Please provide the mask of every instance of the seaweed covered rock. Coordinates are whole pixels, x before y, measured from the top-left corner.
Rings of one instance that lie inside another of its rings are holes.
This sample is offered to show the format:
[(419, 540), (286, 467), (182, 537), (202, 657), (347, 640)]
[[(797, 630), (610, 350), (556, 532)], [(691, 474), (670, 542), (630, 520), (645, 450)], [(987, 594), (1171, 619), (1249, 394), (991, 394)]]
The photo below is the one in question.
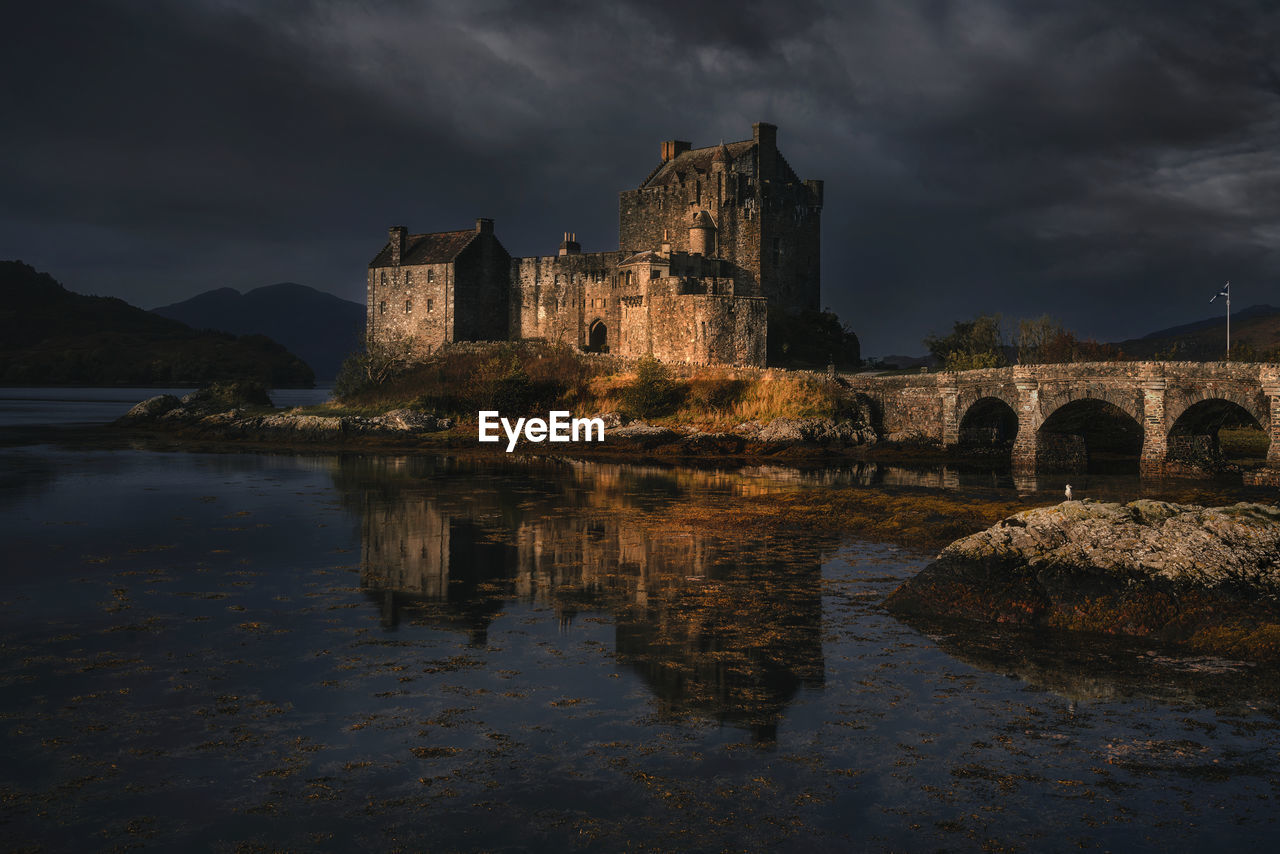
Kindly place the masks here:
[(249, 407), (269, 408), (273, 406), (268, 390), (262, 383), (251, 381), (215, 382), (186, 395), (181, 399), (182, 407), (188, 411), (209, 413)]
[(1020, 513), (947, 546), (930, 565), (891, 594), (886, 604), (894, 612), (1159, 638), (1222, 653), (1265, 658), (1280, 658), (1280, 507), (1247, 503), (1211, 508), (1140, 499), (1127, 504), (1072, 501)]
[(176, 396), (169, 394), (162, 394), (144, 400), (134, 405), (119, 421), (126, 423), (154, 420), (180, 407), (181, 403)]
[(837, 420), (833, 418), (785, 418), (779, 417), (762, 426), (753, 421), (739, 425), (736, 430), (749, 439), (765, 443), (806, 444), (848, 446), (873, 444), (876, 440), (875, 432), (866, 425), (870, 422), (859, 420)]

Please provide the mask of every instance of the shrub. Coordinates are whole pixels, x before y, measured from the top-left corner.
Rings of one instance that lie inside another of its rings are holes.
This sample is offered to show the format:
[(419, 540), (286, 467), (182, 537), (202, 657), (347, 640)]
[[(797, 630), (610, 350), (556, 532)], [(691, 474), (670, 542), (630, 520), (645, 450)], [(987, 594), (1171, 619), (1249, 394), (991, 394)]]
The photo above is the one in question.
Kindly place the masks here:
[(672, 381), (668, 367), (649, 354), (636, 363), (634, 380), (621, 393), (621, 403), (628, 416), (640, 418), (649, 418), (668, 414), (678, 406), (682, 397), (682, 389)]
[(267, 388), (263, 383), (252, 380), (238, 380), (225, 382), (215, 382), (198, 390), (194, 396), (193, 403), (205, 409), (225, 411), (236, 408), (253, 407), (273, 407)]

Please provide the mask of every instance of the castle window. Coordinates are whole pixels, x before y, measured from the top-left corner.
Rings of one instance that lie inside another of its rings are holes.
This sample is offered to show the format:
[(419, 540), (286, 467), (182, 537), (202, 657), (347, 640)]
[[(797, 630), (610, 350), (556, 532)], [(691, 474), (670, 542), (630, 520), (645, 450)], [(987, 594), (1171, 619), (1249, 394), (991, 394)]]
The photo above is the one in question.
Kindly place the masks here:
[(659, 278), (659, 268), (651, 268), (649, 278), (651, 281)]
[(427, 271), (427, 282), (430, 283), (434, 281), (434, 270), (429, 268)]
[(607, 306), (607, 298), (601, 298), (600, 301), (600, 307), (603, 308)]
[(404, 300), (404, 310), (406, 314), (411, 313), (411, 308), (412, 300)]
[(411, 272), (405, 269), (404, 274), (404, 283), (406, 288), (412, 285), (411, 278)]
[(386, 271), (384, 269), (381, 273), (381, 284), (385, 286), (387, 281)]
[(428, 313), (433, 312), (433, 301), (432, 297), (427, 299), (427, 304), (426, 309)]
[(386, 301), (384, 300), (379, 302), (379, 310), (381, 314), (385, 314), (386, 310)]

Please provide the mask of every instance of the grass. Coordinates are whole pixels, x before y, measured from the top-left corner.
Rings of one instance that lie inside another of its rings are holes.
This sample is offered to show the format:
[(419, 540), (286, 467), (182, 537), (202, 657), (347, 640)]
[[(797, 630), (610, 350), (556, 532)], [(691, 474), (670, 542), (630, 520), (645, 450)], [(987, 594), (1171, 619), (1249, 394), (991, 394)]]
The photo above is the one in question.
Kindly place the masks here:
[(1231, 460), (1265, 459), (1270, 443), (1267, 433), (1256, 427), (1225, 428), (1220, 429), (1218, 435), (1221, 448), (1224, 455)]
[(565, 409), (580, 417), (614, 412), (660, 424), (695, 426), (705, 430), (726, 430), (745, 421), (767, 422), (775, 418), (835, 417), (856, 411), (854, 398), (840, 387), (812, 374), (725, 366), (688, 366), (585, 356), (567, 346), (537, 342), (515, 342), (451, 347), (377, 386), (338, 401), (303, 410), (310, 415), (375, 415), (399, 408), (409, 408), (472, 423), (480, 409), (496, 409), (504, 416), (544, 414), (553, 409)]

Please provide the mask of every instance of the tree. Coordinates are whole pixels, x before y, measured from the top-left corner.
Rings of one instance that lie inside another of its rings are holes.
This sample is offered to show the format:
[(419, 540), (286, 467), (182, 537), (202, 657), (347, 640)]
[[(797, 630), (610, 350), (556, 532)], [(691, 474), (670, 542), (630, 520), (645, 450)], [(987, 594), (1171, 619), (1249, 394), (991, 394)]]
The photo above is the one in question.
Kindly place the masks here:
[(350, 354), (343, 362), (335, 379), (334, 396), (340, 400), (350, 398), (364, 391), (377, 386), (403, 372), (412, 362), (412, 347), (406, 340), (394, 339), (387, 341), (379, 341), (367, 335), (364, 351)]
[(971, 321), (955, 321), (952, 334), (945, 336), (929, 335), (924, 340), (924, 344), (947, 371), (956, 371), (1003, 366), (1006, 362), (1000, 327), (1001, 318), (999, 314), (978, 316)]
[(1097, 361), (1113, 361), (1123, 358), (1123, 354), (1115, 345), (1098, 343), (1092, 339), (1080, 341), (1074, 333), (1067, 330), (1057, 321), (1046, 314), (1036, 319), (1020, 321), (1017, 345), (1019, 363), (1025, 364), (1055, 364)]
[(768, 315), (767, 342), (767, 363), (773, 366), (804, 367), (823, 367), (832, 363), (844, 367), (857, 368), (860, 364), (860, 345), (856, 334), (830, 310), (821, 312), (810, 310), (794, 312), (779, 308), (770, 307)]

